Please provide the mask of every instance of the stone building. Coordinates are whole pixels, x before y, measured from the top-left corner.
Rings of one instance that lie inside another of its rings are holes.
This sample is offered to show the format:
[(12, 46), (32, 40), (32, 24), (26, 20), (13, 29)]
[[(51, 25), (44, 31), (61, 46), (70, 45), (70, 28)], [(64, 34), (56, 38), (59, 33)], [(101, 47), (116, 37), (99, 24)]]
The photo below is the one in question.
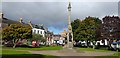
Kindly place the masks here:
[(61, 35), (61, 36), (66, 38), (67, 36), (67, 31), (65, 30), (59, 34)]
[(53, 32), (51, 32), (47, 30), (46, 31), (46, 45), (50, 45), (54, 43), (52, 43), (53, 38), (53, 34), (54, 36)]
[(67, 31), (65, 29), (64, 31), (60, 33), (61, 37), (61, 39), (62, 37), (65, 43), (66, 45), (67, 43)]
[(3, 13), (1, 13), (0, 16), (0, 29), (2, 29), (6, 27), (11, 25), (12, 24), (20, 24), (20, 22), (16, 21), (6, 18), (5, 18)]
[(46, 38), (46, 43), (47, 45), (51, 45), (52, 43), (53, 32), (51, 32), (47, 29), (49, 28), (44, 27), (43, 24), (32, 24), (30, 20), (28, 23), (25, 23), (21, 17), (19, 20), (20, 21), (16, 21), (6, 18), (5, 18), (3, 13), (1, 13), (0, 16), (0, 31), (4, 28), (11, 25), (12, 24), (18, 24), (27, 25), (31, 26), (32, 30), (32, 34), (38, 34), (42, 35), (45, 40)]

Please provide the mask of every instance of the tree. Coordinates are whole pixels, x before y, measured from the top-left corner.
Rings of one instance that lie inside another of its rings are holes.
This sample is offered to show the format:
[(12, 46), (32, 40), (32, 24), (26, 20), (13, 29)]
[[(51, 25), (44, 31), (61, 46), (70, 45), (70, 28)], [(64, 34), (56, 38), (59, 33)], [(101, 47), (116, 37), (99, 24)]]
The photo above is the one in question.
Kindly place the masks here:
[(40, 41), (39, 40), (42, 42), (45, 42), (46, 41), (43, 37), (42, 35), (38, 34), (33, 34), (32, 36), (32, 40)]
[[(101, 20), (98, 18), (92, 17), (88, 16), (90, 17), (86, 17), (84, 20), (80, 21), (81, 20), (78, 21), (79, 23), (78, 25), (75, 21), (77, 21), (76, 19), (74, 22), (71, 23), (75, 23), (77, 24), (72, 24), (73, 28), (74, 40), (85, 40), (87, 42), (87, 46), (91, 45), (90, 44), (89, 40), (90, 41), (92, 41), (97, 39), (99, 33), (97, 33), (97, 30), (101, 23)], [(75, 29), (74, 26), (75, 26), (79, 27)]]
[[(91, 17), (86, 17), (85, 20), (81, 21), (79, 19), (80, 23), (81, 24), (75, 25), (79, 27), (74, 31), (74, 39), (77, 40), (94, 40), (98, 37), (95, 36), (97, 35), (96, 30), (99, 26), (101, 24), (101, 20), (99, 18)], [(73, 24), (72, 26), (74, 26)]]
[(120, 18), (117, 16), (106, 16), (102, 19), (103, 21), (103, 22), (98, 30), (100, 33), (99, 40), (104, 40), (105, 39), (109, 40), (109, 45), (112, 45), (110, 44), (114, 41), (112, 40), (120, 40), (120, 26), (119, 28), (120, 24)]
[(76, 34), (75, 33), (76, 29), (78, 29), (80, 24), (80, 19), (78, 19), (74, 20), (71, 24), (72, 26), (73, 36), (74, 40), (76, 38)]
[(15, 48), (17, 42), (22, 39), (27, 39), (31, 37), (31, 32), (32, 34), (31, 30), (32, 31), (30, 26), (29, 25), (15, 24), (11, 24), (11, 25), (3, 29), (2, 32), (3, 38), (2, 36), (3, 40), (12, 41), (14, 45), (13, 44), (13, 48)]
[(80, 19), (78, 19), (74, 20), (71, 24), (72, 26), (72, 30), (73, 32), (79, 27), (80, 23)]

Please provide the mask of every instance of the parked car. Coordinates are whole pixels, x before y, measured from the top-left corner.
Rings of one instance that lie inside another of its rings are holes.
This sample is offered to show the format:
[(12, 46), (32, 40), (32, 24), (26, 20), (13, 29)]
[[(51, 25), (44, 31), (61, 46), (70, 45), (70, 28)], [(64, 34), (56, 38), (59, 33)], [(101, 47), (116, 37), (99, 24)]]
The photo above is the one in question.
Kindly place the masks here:
[(110, 47), (110, 49), (111, 49), (115, 50), (119, 52), (120, 50), (120, 42), (113, 42)]
[(4, 46), (11, 47), (14, 45), (12, 41), (8, 41), (4, 43)]

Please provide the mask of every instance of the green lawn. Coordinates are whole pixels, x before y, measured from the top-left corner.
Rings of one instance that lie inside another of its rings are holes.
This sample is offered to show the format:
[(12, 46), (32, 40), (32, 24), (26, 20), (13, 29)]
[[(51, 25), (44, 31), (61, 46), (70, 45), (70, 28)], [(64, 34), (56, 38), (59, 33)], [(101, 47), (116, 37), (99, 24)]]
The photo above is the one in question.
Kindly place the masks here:
[(117, 53), (116, 53), (110, 56), (97, 56), (94, 58), (120, 58), (120, 52), (119, 52)]
[(90, 51), (101, 52), (112, 52), (109, 50), (103, 49), (99, 49), (87, 48), (78, 48), (81, 50), (86, 51)]
[[(2, 47), (2, 58), (28, 58), (26, 57), (31, 58), (59, 58), (57, 56), (47, 55), (36, 54), (32, 54), (26, 51), (29, 50), (58, 50), (62, 48), (63, 47), (58, 46), (56, 47), (46, 47), (34, 48), (30, 48), (18, 47), (14, 49), (11, 47)], [(24, 51), (21, 51), (22, 50)]]
[(11, 50), (2, 50), (2, 58), (28, 58), (26, 57), (31, 58), (59, 58), (56, 56), (44, 55), (36, 54), (32, 54), (26, 51), (19, 51), (13, 50), (9, 49)]
[[(101, 52), (112, 52), (112, 51), (104, 49), (98, 49), (86, 48), (79, 48), (80, 50), (84, 51), (88, 51)], [(97, 56), (93, 58), (120, 58), (120, 52), (116, 53), (110, 56)]]
[(95, 56), (97, 57), (93, 57), (96, 58), (120, 58), (119, 56)]
[(23, 47), (17, 47), (13, 49), (12, 47), (2, 47), (2, 49), (5, 49), (8, 50), (6, 49), (11, 50), (9, 49), (14, 50), (59, 50), (63, 48), (61, 46), (57, 46), (53, 47), (54, 46), (45, 47), (47, 46), (41, 46), (43, 47), (33, 48), (29, 48), (25, 47), (27, 48)]
[[(11, 47), (2, 47), (2, 55), (3, 57), (1, 58), (28, 58), (26, 57), (33, 58), (58, 58), (60, 57), (48, 55), (32, 54), (26, 51), (31, 50), (59, 50), (63, 48), (59, 46), (51, 47), (47, 47), (43, 46), (39, 48), (29, 48), (21, 47), (17, 47), (14, 49)], [(79, 50), (88, 51), (102, 52), (110, 52), (112, 51), (99, 49), (85, 48), (79, 48)], [(119, 56), (119, 57), (120, 58), (120, 53), (120, 52), (118, 53), (113, 54), (115, 55), (107, 56), (97, 56), (94, 58), (119, 58), (117, 56)], [(23, 50), (23, 51), (22, 52), (22, 50)]]
[(30, 53), (26, 51), (22, 51), (10, 50), (12, 49), (8, 50), (4, 50), (3, 48), (2, 53), (3, 54), (7, 54), (5, 55), (12, 54), (30, 54)]

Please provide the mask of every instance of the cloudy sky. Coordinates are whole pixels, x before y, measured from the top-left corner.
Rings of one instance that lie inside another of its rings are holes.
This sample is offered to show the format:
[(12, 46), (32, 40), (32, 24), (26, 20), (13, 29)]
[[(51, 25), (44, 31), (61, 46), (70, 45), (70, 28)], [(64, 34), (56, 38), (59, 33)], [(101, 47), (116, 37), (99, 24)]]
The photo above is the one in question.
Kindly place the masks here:
[[(64, 31), (62, 30), (67, 29), (67, 19), (68, 13), (67, 13), (68, 11), (67, 10), (68, 2), (62, 0), (58, 2), (56, 1), (58, 0), (38, 0), (40, 1), (31, 0), (27, 1), (29, 0), (24, 1), (22, 0), (19, 1), (13, 0), (6, 1), (8, 0), (4, 0), (2, 4), (2, 12), (6, 15), (4, 16), (10, 19), (18, 21), (20, 17), (21, 19), (21, 16), (26, 23), (30, 20), (33, 22), (31, 23), (38, 24), (44, 24), (44, 26), (49, 28), (49, 30), (54, 32), (55, 34), (59, 34), (57, 33)], [(102, 18), (106, 15), (118, 15), (118, 2), (117, 2), (118, 0), (113, 1), (111, 0), (108, 1), (108, 0), (101, 2), (91, 2), (87, 0), (83, 2), (76, 2), (76, 0), (72, 1), (72, 6), (71, 17), (71, 21), (75, 20), (76, 18), (83, 19), (87, 16), (92, 16)], [(84, 0), (80, 0), (82, 1)]]

